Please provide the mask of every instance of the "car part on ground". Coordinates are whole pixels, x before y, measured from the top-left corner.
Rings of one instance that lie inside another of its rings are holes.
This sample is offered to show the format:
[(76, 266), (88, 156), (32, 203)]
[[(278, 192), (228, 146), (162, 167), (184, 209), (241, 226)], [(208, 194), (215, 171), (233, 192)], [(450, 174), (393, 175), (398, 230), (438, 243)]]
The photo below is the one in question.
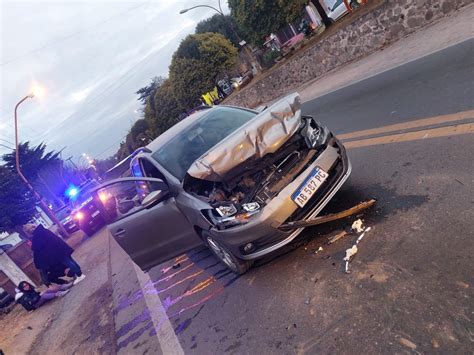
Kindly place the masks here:
[[(362, 202), (346, 210), (339, 212), (327, 215), (317, 217), (313, 219), (301, 221), (294, 221), (281, 225), (280, 228), (281, 230), (289, 229), (314, 226), (330, 222), (341, 219), (360, 213), (369, 208), (375, 205), (376, 201), (375, 198), (367, 201)], [(355, 228), (353, 223), (353, 229)]]

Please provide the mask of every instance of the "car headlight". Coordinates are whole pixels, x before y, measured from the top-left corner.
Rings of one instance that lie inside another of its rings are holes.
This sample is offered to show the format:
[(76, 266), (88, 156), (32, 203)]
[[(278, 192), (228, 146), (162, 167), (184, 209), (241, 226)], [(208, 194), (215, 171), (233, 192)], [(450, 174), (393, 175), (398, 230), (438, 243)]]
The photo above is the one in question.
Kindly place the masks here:
[(327, 142), (329, 138), (330, 134), (329, 130), (324, 126), (318, 123), (311, 117), (306, 117), (306, 123), (301, 132), (302, 136), (303, 136), (308, 147), (312, 149), (321, 147), (326, 146)]
[(256, 201), (251, 203), (246, 203), (241, 205), (229, 204), (219, 206), (215, 208), (212, 218), (216, 225), (220, 229), (224, 229), (232, 226), (241, 225), (246, 223), (250, 220), (252, 216), (256, 215), (260, 210), (260, 206)]
[(216, 208), (217, 213), (222, 217), (228, 217), (232, 216), (237, 213), (237, 208), (232, 204), (228, 205), (223, 205)]

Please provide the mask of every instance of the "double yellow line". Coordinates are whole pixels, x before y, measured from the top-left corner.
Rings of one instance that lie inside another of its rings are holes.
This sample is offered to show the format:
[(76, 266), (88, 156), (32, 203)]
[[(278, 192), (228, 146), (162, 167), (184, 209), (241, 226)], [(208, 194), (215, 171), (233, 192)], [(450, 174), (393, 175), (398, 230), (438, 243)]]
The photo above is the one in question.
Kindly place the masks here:
[[(338, 135), (339, 139), (343, 140), (345, 147), (349, 149), (376, 145), (412, 141), (431, 138), (451, 136), (463, 134), (470, 134), (474, 133), (474, 123), (470, 122), (466, 123), (458, 123), (461, 121), (470, 120), (474, 120), (474, 110), (470, 110), (461, 112), (422, 119), (371, 129), (353, 132), (346, 134)], [(425, 127), (435, 125), (445, 124), (450, 123), (450, 125), (442, 127), (423, 129)]]

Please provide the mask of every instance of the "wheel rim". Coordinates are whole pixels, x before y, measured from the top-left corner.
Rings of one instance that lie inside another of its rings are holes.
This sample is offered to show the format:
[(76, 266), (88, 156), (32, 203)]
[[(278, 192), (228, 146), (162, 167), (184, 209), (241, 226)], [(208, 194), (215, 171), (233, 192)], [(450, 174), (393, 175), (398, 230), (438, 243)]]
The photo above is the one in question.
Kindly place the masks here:
[(211, 238), (209, 236), (207, 239), (208, 243), (211, 248), (219, 258), (221, 260), (229, 267), (234, 270), (236, 271), (237, 267), (236, 265), (232, 259), (231, 255), (216, 242)]

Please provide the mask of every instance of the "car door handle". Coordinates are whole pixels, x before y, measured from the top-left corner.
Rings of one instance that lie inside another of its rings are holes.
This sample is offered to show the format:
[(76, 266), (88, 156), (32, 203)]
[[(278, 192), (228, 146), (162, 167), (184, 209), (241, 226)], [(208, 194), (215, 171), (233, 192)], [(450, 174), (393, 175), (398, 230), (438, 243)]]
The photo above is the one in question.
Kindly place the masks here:
[(115, 232), (114, 236), (117, 237), (122, 237), (125, 233), (125, 229), (119, 229)]

